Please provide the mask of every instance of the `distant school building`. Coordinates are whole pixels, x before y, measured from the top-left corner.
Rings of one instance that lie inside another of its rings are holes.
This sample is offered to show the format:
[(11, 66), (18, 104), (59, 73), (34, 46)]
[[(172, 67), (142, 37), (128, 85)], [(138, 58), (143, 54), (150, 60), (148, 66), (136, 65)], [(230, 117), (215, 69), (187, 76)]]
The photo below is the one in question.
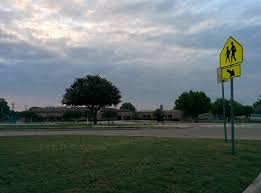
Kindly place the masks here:
[[(84, 107), (67, 107), (61, 106), (63, 107), (33, 107), (29, 109), (29, 112), (31, 112), (42, 118), (42, 120), (47, 121), (64, 121), (64, 114), (67, 112), (88, 112), (89, 110), (88, 108)], [(153, 114), (154, 111), (144, 111), (130, 112), (117, 109), (107, 108), (103, 109), (101, 109), (97, 114), (97, 119), (100, 120), (104, 120), (105, 118), (103, 115), (104, 112), (110, 110), (116, 111), (117, 117), (114, 117), (115, 120), (155, 120), (156, 118)], [(168, 120), (179, 121), (183, 120), (183, 112), (179, 110), (163, 110), (165, 116), (165, 120)], [(83, 119), (86, 118), (87, 117), (83, 117)]]

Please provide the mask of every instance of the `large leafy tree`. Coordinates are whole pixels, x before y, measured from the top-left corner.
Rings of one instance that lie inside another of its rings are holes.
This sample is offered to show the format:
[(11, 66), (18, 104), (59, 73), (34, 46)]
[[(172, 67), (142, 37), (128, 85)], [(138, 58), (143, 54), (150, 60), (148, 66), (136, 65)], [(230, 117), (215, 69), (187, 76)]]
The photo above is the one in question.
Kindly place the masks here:
[(0, 119), (3, 120), (7, 118), (10, 112), (10, 107), (9, 107), (7, 102), (4, 98), (0, 98), (0, 117), (1, 115)]
[(132, 104), (128, 102), (124, 103), (123, 103), (120, 108), (122, 110), (131, 112), (135, 112), (136, 110), (135, 106)]
[(181, 110), (187, 115), (191, 116), (194, 121), (196, 122), (198, 121), (198, 117), (200, 114), (209, 112), (211, 105), (211, 101), (209, 97), (207, 97), (205, 93), (201, 91), (190, 91), (188, 92), (184, 92), (176, 99), (175, 104), (175, 109), (180, 110)]
[(97, 112), (102, 108), (103, 108), (114, 105), (115, 106), (120, 103), (121, 95), (119, 89), (115, 86), (109, 81), (97, 75), (88, 75), (84, 77), (76, 79), (72, 85), (68, 88), (67, 87), (66, 92), (63, 97), (62, 103), (67, 105), (78, 106), (85, 106), (89, 108), (93, 115), (94, 124), (97, 124)]

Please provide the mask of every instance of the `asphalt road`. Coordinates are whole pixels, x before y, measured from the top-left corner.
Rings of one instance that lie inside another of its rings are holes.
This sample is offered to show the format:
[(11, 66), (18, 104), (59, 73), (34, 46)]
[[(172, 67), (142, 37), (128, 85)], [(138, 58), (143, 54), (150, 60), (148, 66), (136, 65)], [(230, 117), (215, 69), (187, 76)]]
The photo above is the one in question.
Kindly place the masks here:
[[(0, 136), (33, 136), (56, 135), (92, 135), (125, 136), (143, 136), (166, 137), (174, 137), (197, 138), (207, 138), (224, 139), (224, 130), (222, 124), (198, 124), (178, 123), (180, 124), (175, 124), (155, 127), (151, 128), (101, 128), (71, 129), (32, 129), (0, 130)], [(235, 133), (237, 139), (252, 139), (261, 140), (261, 124), (240, 124), (235, 126)], [(228, 136), (230, 139), (230, 127), (228, 127)]]

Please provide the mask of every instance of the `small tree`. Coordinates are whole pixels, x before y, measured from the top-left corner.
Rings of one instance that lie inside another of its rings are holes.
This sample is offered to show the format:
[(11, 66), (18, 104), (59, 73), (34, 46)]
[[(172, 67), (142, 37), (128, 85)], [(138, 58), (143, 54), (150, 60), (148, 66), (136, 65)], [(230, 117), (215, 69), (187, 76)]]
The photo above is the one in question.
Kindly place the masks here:
[(260, 98), (254, 103), (253, 104), (254, 110), (257, 106), (261, 105), (261, 96), (260, 94)]
[(117, 111), (112, 109), (110, 109), (105, 111), (104, 111), (102, 115), (103, 118), (108, 121), (108, 125), (109, 124), (111, 120), (112, 124), (113, 124), (114, 119), (116, 119), (118, 115)]
[(76, 79), (72, 85), (70, 86), (71, 87), (66, 89), (66, 93), (63, 97), (62, 103), (67, 105), (78, 106), (86, 106), (92, 112), (94, 121), (94, 124), (97, 124), (97, 112), (102, 108), (103, 108), (114, 105), (116, 106), (120, 102), (121, 96), (119, 89), (115, 86), (109, 81), (97, 75), (86, 75), (88, 76), (82, 78)]
[(153, 115), (156, 119), (157, 121), (157, 125), (160, 121), (161, 122), (164, 124), (164, 116), (165, 118), (164, 113), (161, 109), (156, 109), (153, 113)]
[(254, 113), (259, 114), (261, 114), (261, 94), (260, 97), (253, 105), (254, 111), (253, 109)]
[[(248, 118), (253, 111), (253, 107), (248, 105), (245, 106), (236, 101), (234, 101), (234, 114), (237, 116), (241, 116), (243, 115), (247, 117)], [(219, 98), (212, 104), (211, 109), (211, 110), (214, 115), (223, 116), (223, 103), (221, 98)], [(228, 120), (230, 120), (231, 112), (231, 102), (229, 100), (225, 99), (225, 107), (226, 115), (225, 115)]]
[(195, 91), (197, 92), (191, 91), (187, 92), (183, 92), (178, 98), (175, 102), (175, 109), (184, 111), (185, 114), (190, 115), (195, 122), (196, 122), (198, 121), (198, 117), (200, 114), (209, 112), (211, 105), (211, 101), (209, 97), (207, 97), (205, 93), (201, 91)]
[(261, 114), (261, 103), (260, 105), (256, 105), (254, 109), (254, 113), (257, 114)]
[[(216, 102), (213, 102), (211, 106), (211, 110), (213, 114), (218, 116), (223, 117), (223, 99), (221, 98), (219, 98), (214, 101)], [(226, 112), (225, 117), (228, 118), (229, 118), (230, 114), (230, 101), (226, 99), (224, 99), (225, 107), (225, 114)]]
[(252, 106), (248, 105), (244, 105), (246, 106), (243, 106), (243, 113), (247, 118), (248, 120), (248, 117), (252, 114), (254, 110)]
[(1, 116), (0, 118), (2, 121), (8, 118), (8, 116), (10, 112), (10, 107), (9, 107), (7, 102), (4, 98), (0, 98), (0, 116)]
[(63, 114), (63, 119), (68, 121), (73, 120), (77, 122), (79, 118), (83, 117), (84, 115), (82, 112), (78, 111), (68, 111)]
[(234, 103), (234, 112), (235, 116), (240, 116), (245, 115), (244, 112), (244, 106), (240, 103), (236, 101), (234, 101), (233, 105)]
[(21, 111), (20, 117), (23, 117), (25, 122), (33, 122), (37, 121), (36, 122), (44, 120), (41, 118), (43, 117), (41, 117), (34, 112), (28, 111), (23, 111), (22, 113)]
[(130, 112), (136, 112), (136, 108), (134, 107), (135, 106), (128, 102), (124, 103), (123, 103), (120, 108), (122, 110)]

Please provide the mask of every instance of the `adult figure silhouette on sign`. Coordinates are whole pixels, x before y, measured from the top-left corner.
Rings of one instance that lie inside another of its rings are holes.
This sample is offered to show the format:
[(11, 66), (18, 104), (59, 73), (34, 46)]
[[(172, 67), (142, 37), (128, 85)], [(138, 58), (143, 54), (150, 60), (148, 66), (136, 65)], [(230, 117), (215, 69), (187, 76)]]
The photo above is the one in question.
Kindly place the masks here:
[(230, 48), (231, 54), (231, 63), (233, 60), (233, 58), (236, 62), (235, 52), (236, 54), (236, 48), (234, 44), (233, 43), (232, 41), (231, 43), (231, 50)]
[(227, 45), (226, 52), (226, 63), (228, 59), (229, 63), (230, 61), (230, 51), (228, 46)]

